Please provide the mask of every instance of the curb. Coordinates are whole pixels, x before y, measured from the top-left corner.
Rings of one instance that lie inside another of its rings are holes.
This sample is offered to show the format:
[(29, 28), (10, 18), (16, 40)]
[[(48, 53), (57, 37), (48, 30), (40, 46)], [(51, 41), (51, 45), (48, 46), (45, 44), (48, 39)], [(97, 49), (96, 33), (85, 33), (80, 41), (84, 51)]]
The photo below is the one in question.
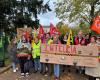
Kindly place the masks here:
[(11, 65), (8, 66), (0, 71), (0, 75), (1, 74), (7, 71), (11, 68)]

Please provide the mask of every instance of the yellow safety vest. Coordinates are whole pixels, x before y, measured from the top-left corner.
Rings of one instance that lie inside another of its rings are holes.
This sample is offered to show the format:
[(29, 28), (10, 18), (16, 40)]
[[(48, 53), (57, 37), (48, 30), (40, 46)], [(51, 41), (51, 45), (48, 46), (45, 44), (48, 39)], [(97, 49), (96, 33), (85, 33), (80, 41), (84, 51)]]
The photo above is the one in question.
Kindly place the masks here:
[(32, 49), (34, 45), (34, 40), (32, 40), (31, 45)]
[(38, 44), (34, 43), (32, 47), (33, 51), (32, 49), (32, 56), (34, 59), (38, 57), (40, 57), (40, 48), (41, 42), (40, 40)]
[(50, 45), (53, 41), (51, 38), (50, 40), (46, 43)]

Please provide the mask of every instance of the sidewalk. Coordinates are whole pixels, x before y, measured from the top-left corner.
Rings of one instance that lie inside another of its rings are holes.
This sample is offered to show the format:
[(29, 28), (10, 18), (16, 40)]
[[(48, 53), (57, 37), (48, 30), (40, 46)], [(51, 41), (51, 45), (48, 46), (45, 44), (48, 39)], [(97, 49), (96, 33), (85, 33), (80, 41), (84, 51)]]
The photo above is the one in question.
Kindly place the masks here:
[(8, 65), (4, 67), (0, 67), (0, 74), (4, 73), (5, 72), (11, 68), (11, 65)]
[(5, 66), (4, 67), (0, 67), (0, 74), (4, 73), (5, 72), (11, 68), (11, 63), (9, 59), (6, 59), (5, 62)]

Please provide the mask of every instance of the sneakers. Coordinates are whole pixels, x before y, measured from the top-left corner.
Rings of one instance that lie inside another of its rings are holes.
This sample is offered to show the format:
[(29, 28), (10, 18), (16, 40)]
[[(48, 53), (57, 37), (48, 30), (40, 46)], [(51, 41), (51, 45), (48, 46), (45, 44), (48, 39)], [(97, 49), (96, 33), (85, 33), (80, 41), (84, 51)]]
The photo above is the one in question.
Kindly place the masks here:
[(26, 73), (26, 77), (30, 76), (29, 75), (29, 73)]
[(43, 75), (46, 77), (49, 75), (47, 74)]
[(18, 71), (18, 68), (17, 68), (13, 70), (14, 73)]
[(26, 74), (27, 75), (29, 75), (28, 71)]
[(21, 76), (24, 77), (26, 75), (23, 73), (21, 73)]
[(28, 77), (29, 75), (29, 73), (21, 73), (21, 76), (24, 77), (24, 76)]
[(18, 68), (15, 69), (18, 71)]
[(96, 78), (96, 80), (100, 80), (99, 78)]
[(16, 70), (16, 69), (14, 69), (13, 71), (15, 74)]

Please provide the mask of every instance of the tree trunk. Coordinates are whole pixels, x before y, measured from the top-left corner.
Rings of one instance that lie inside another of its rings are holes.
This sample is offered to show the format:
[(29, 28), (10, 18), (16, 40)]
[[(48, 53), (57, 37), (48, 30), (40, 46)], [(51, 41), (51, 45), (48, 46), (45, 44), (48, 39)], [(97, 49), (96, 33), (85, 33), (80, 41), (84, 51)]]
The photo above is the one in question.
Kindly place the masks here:
[(95, 17), (95, 6), (99, 0), (95, 0), (92, 4), (91, 2), (91, 6), (90, 17), (91, 17), (90, 26), (93, 22), (93, 18)]
[(93, 22), (94, 14), (95, 9), (94, 2), (91, 6), (90, 17), (91, 17), (90, 26)]

